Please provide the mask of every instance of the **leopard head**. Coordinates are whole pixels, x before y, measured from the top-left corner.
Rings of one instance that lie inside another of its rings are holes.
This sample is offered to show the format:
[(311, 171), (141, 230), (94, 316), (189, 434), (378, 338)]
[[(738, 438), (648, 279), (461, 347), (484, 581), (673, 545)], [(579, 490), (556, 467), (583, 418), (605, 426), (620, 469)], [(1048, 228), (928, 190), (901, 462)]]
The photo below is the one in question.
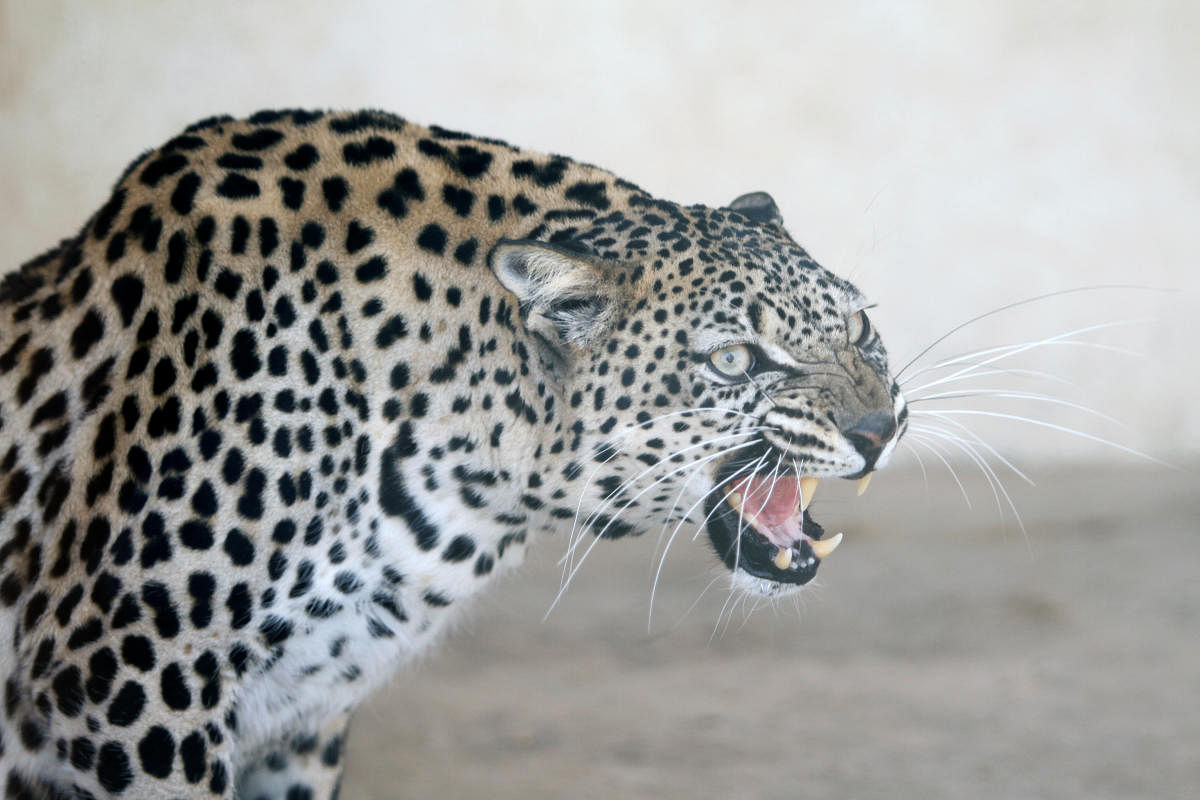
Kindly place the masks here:
[(539, 352), (539, 361), (565, 410), (561, 421), (577, 457), (573, 493), (580, 500), (574, 526), (607, 537), (701, 525), (719, 559), (745, 587), (772, 595), (809, 582), (841, 537), (827, 537), (808, 509), (818, 478), (864, 479), (887, 462), (907, 423), (905, 400), (889, 372), (885, 347), (866, 313), (867, 301), (854, 286), (821, 267), (789, 235), (770, 196), (756, 192), (720, 209), (650, 202), (614, 213), (546, 241), (505, 240), (492, 251), (490, 262), (500, 282), (517, 296), (523, 322)]

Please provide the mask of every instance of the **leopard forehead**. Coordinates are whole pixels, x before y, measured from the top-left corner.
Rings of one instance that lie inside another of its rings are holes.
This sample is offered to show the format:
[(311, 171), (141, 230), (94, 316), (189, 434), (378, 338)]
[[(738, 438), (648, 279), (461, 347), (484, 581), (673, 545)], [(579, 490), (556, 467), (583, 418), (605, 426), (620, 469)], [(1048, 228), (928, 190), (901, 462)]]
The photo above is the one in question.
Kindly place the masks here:
[[(780, 448), (824, 474), (848, 474), (870, 466), (843, 434), (847, 419), (904, 413), (877, 336), (851, 342), (850, 319), (866, 302), (853, 286), (820, 266), (790, 237), (769, 197), (749, 194), (722, 208), (675, 205), (597, 167), (375, 112), (274, 111), (204, 120), (133, 162), (82, 231), (0, 281), (0, 676), (7, 690), (0, 725), (0, 776), (18, 796), (67, 791), (103, 796), (256, 796), (282, 784), (312, 797), (334, 790), (347, 713), (397, 666), (431, 644), (464, 602), (520, 557), (530, 537), (584, 525), (612, 539), (672, 518), (691, 473), (666, 471), (661, 483), (624, 502), (643, 522), (620, 518), (611, 501), (637, 474), (667, 464), (692, 464), (706, 487), (721, 477), (712, 440), (777, 428)], [(713, 370), (713, 353), (742, 344), (762, 355), (763, 382), (727, 380)]]
[[(631, 279), (638, 287), (630, 307), (657, 321), (673, 318), (689, 327), (701, 347), (715, 346), (732, 338), (753, 338), (784, 349), (817, 348), (843, 330), (846, 316), (866, 306), (866, 300), (854, 286), (820, 266), (783, 229), (754, 224), (734, 212), (695, 206), (681, 209), (672, 221), (653, 213), (634, 217), (643, 224), (634, 228), (634, 246), (603, 249), (604, 257), (638, 265), (632, 270)], [(647, 229), (663, 229), (657, 238), (673, 245), (655, 250), (636, 246)], [(612, 242), (617, 237), (604, 238), (604, 225), (598, 234), (588, 230), (588, 238)]]

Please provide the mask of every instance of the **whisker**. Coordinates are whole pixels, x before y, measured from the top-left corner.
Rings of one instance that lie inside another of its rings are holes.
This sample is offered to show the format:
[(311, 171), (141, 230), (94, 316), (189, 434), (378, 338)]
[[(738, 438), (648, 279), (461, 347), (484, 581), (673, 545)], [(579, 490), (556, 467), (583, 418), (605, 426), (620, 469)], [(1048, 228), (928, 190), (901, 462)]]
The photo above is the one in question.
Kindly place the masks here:
[[(735, 541), (735, 558), (730, 574), (730, 596), (738, 589), (736, 585), (737, 571), (740, 566), (741, 544), (744, 527), (745, 508), (749, 500), (749, 495), (739, 509), (739, 520), (737, 533)], [(777, 453), (775, 466), (772, 471), (770, 479), (770, 487), (766, 501), (760, 506), (759, 513), (770, 501), (776, 486), (776, 479), (781, 463), (782, 453)], [(756, 464), (762, 463), (767, 454), (763, 455)], [(728, 619), (732, 620), (732, 610)]]
[(1110, 440), (1068, 427), (1045, 421), (1013, 414), (973, 409), (951, 409), (938, 411), (924, 411), (919, 413), (933, 416), (954, 415), (971, 415), (991, 417), (1023, 422), (1032, 425), (1054, 430), (1108, 446), (1119, 451), (1134, 455), (1159, 465), (1175, 470), (1180, 469), (1175, 465), (1159, 459), (1141, 451), (1119, 444)]
[[(610, 521), (595, 535), (600, 536), (619, 518), (621, 512), (627, 509), (641, 497), (656, 486), (681, 472), (695, 468), (698, 464), (707, 463), (721, 456), (742, 448), (759, 443), (755, 440), (730, 447), (705, 457), (699, 461), (678, 467), (663, 475), (631, 498), (625, 499), (623, 504), (614, 514)], [(670, 458), (662, 460), (621, 484), (588, 519), (594, 521), (610, 507), (616, 504), (617, 500), (625, 491), (639, 480), (655, 470), (665, 463), (671, 463)], [(761, 426), (696, 444), (678, 451), (671, 458), (696, 447), (706, 446), (716, 441), (731, 438), (739, 438), (745, 435), (773, 429), (769, 426)], [(584, 532), (595, 523), (587, 521), (583, 528)]]
[[(574, 564), (543, 619), (547, 618), (565, 593), (570, 583), (581, 568), (587, 557), (601, 539), (603, 534), (616, 519), (616, 514), (603, 529), (595, 533), (592, 540), (578, 562)], [(701, 462), (706, 463), (734, 451), (757, 444), (756, 440), (741, 443), (705, 457)], [(667, 475), (660, 478), (636, 496), (634, 500), (660, 483), (680, 471), (692, 468), (693, 464), (678, 468)], [(586, 531), (587, 527), (582, 529)]]
[(990, 467), (966, 439), (960, 436), (942, 429), (927, 428), (925, 432), (931, 436), (955, 446), (967, 456), (981, 471), (988, 483), (994, 495), (998, 509), (1003, 518), (1003, 508), (1000, 502), (999, 494), (996, 489), (996, 483), (993, 479), (994, 472), (984, 467)]
[[(944, 425), (951, 425), (961, 431), (975, 443), (984, 448), (994, 457), (1015, 474), (1031, 486), (1036, 486), (1035, 482), (998, 451), (984, 440), (969, 427), (954, 419), (939, 419), (938, 421)], [(929, 423), (920, 428), (930, 432), (939, 432), (952, 433), (940, 425)], [(927, 416), (929, 412), (913, 412), (918, 417)]]
[(1122, 427), (1129, 427), (1118, 419), (1086, 406), (1059, 398), (1039, 393), (1022, 392), (991, 388), (956, 391), (950, 391), (915, 397), (906, 397), (909, 405), (919, 402), (977, 397), (989, 397), (1030, 400), (1068, 407), (1093, 415)]
[(1002, 522), (1004, 518), (1004, 509), (999, 496), (1003, 495), (1005, 501), (1012, 512), (1026, 542), (1027, 547), (1031, 546), (1027, 530), (1013, 500), (1000, 478), (991, 466), (975, 449), (970, 442), (948, 432), (930, 432), (958, 447), (974, 462), (986, 479), (993, 493)]
[(663, 542), (663, 539), (670, 524), (677, 519), (676, 514), (679, 509), (679, 505), (686, 491), (688, 486), (695, 477), (700, 474), (699, 464), (696, 464), (694, 469), (684, 478), (675, 494), (675, 497), (669, 510), (665, 517), (656, 540), (654, 552), (656, 559)]
[[(741, 540), (745, 522), (745, 502), (739, 508), (738, 525), (735, 537), (735, 553), (734, 562), (730, 571), (730, 587), (729, 598), (732, 599), (736, 590), (736, 581), (737, 571), (740, 565)], [(751, 474), (757, 473), (758, 466), (765, 461), (768, 454), (764, 453), (755, 463)], [(737, 604), (730, 611), (729, 620), (731, 620)], [(694, 535), (693, 540), (699, 535), (700, 530)], [(744, 593), (741, 599), (745, 599)], [(714, 629), (714, 636), (717, 630)], [(727, 630), (728, 620), (726, 624)]]
[(948, 359), (931, 366), (925, 367), (899, 382), (902, 386), (922, 373), (955, 365), (980, 356), (991, 356), (983, 361), (965, 366), (951, 375), (940, 378), (928, 385), (935, 385), (975, 371), (982, 367), (1030, 350), (1054, 344), (1069, 344), (1105, 349), (1105, 346), (1096, 343), (1072, 341), (1072, 337), (1099, 330), (1133, 324), (1140, 320), (1117, 320), (1104, 323), (1099, 323), (1041, 339), (1020, 343), (997, 346), (983, 349), (954, 358)]
[(902, 439), (899, 444), (905, 447), (914, 457), (917, 460), (923, 479), (927, 494), (929, 490), (929, 484), (927, 471), (924, 462), (916, 448), (909, 444), (906, 440)]
[(973, 508), (969, 495), (953, 467), (935, 444), (930, 439), (919, 432), (913, 433), (910, 426), (910, 432), (908, 436), (912, 441), (923, 445), (932, 454), (939, 459), (948, 470), (958, 487), (964, 499), (965, 503), (969, 510)]
[[(922, 368), (919, 372), (909, 376), (904, 382), (912, 379), (916, 374), (959, 364), (964, 364), (975, 358), (1011, 351), (1022, 350), (1045, 343), (1095, 347), (1099, 349), (1109, 349), (1115, 346), (1087, 340), (1077, 340), (1070, 337), (1105, 329), (1147, 322), (1143, 319), (1122, 319), (1099, 323), (1037, 339), (1000, 345), (994, 345), (945, 357), (940, 361)], [(1129, 355), (1142, 355), (1134, 351), (1126, 350)]]
[[(733, 415), (753, 419), (757, 421), (757, 417), (734, 409), (712, 406), (703, 406), (664, 413), (623, 429), (608, 439), (606, 445), (619, 450), (620, 440), (646, 428), (655, 422), (677, 416), (689, 416), (699, 413), (719, 413), (723, 415)], [(592, 471), (581, 489), (572, 525), (572, 531), (568, 538), (568, 543), (573, 542), (579, 521), (579, 515), (588, 490), (597, 474), (604, 469), (604, 464), (598, 464)]]
[(1013, 302), (975, 316), (955, 326), (934, 340), (919, 352), (894, 375), (897, 379), (911, 366), (923, 356), (943, 341), (959, 331), (977, 322), (1008, 310), (1055, 297), (1090, 291), (1117, 290), (1162, 291), (1154, 287), (1139, 285), (1115, 284), (1098, 284), (1056, 291)]
[[(676, 525), (667, 541), (653, 578), (649, 601), (648, 632), (652, 623), (652, 617), (657, 585), (671, 545), (680, 529), (695, 508), (700, 505), (710, 496), (729, 482), (745, 472), (753, 472), (765, 458), (765, 453), (755, 463), (744, 465), (734, 472), (724, 484), (716, 484), (693, 503), (685, 513), (684, 518)], [(697, 529), (697, 537), (714, 513), (721, 509), (718, 502), (700, 522)], [(741, 531), (739, 519), (739, 541)]]
[[(688, 483), (698, 474), (701, 463), (696, 463), (692, 472), (683, 482), (677, 492), (671, 508), (660, 530), (655, 549), (655, 556), (657, 559), (662, 539), (671, 523), (675, 519), (679, 504)], [(671, 536), (662, 552), (662, 558), (664, 559), (672, 541), (680, 526), (687, 522), (693, 510), (721, 486), (715, 484), (695, 502), (678, 519), (678, 523), (673, 531)], [(755, 465), (745, 465), (730, 475), (731, 480)], [(658, 573), (653, 578), (651, 597), (653, 598), (654, 585), (657, 583)], [(659, 561), (658, 572), (661, 572), (663, 562)], [(707, 515), (701, 522), (701, 528), (708, 519)]]
[[(954, 374), (942, 377), (923, 385), (914, 391), (937, 385), (952, 380), (978, 375), (980, 369), (997, 361), (1040, 347), (1076, 347), (1140, 358), (1144, 358), (1144, 354), (1138, 351), (1091, 341), (1059, 340), (1044, 340), (1018, 345), (1008, 345), (1001, 348), (989, 348), (993, 351), (1006, 350), (1003, 354), (989, 358), (981, 362), (973, 362), (958, 360), (929, 367), (913, 373), (904, 381), (910, 380), (924, 373), (961, 363), (964, 364), (963, 368)], [(981, 355), (985, 353), (972, 354)]]
[(745, 611), (742, 621), (738, 628), (739, 631), (743, 629), (751, 617), (766, 598), (761, 595), (753, 598), (753, 601), (749, 608)]
[(677, 628), (696, 607), (710, 588), (724, 577), (718, 572), (701, 591), (697, 597), (692, 603), (684, 612), (676, 622), (673, 628)]
[(727, 608), (734, 598), (733, 592), (730, 592), (718, 614), (717, 619), (709, 639), (708, 643), (710, 646), (716, 637), (719, 630)]
[[(980, 367), (978, 371), (962, 376), (959, 380), (964, 381), (1001, 375), (1040, 379), (1072, 386), (1078, 385), (1075, 382), (1056, 374), (1047, 371), (1022, 368), (1010, 368), (995, 367), (985, 370), (980, 362), (966, 362), (973, 366)], [(929, 387), (929, 383), (905, 389), (906, 397), (912, 394), (918, 393)], [(928, 370), (922, 370), (917, 373), (912, 373), (911, 378)]]
[[(599, 508), (589, 513), (580, 527), (578, 521), (586, 491), (590, 488), (592, 481), (588, 481), (581, 490), (581, 497), (577, 504), (575, 523), (568, 539), (568, 548), (562, 559), (568, 563), (583, 535), (599, 516), (612, 506), (622, 493), (635, 482), (665, 464), (670, 465), (672, 458), (695, 449), (708, 447), (717, 442), (749, 435), (770, 429), (767, 425), (751, 428), (702, 441), (684, 448), (651, 466), (624, 482), (605, 499)], [(712, 458), (734, 451), (731, 449), (724, 449), (700, 461), (670, 471), (663, 479), (669, 478), (678, 472), (701, 463), (708, 463)], [(652, 484), (650, 488), (662, 482), (661, 479)], [(604, 466), (599, 464), (597, 470)], [(630, 503), (638, 498), (633, 498)], [(594, 470), (592, 477), (596, 474)]]
[(765, 399), (773, 406), (778, 406), (768, 393), (764, 391), (760, 385), (743, 369), (743, 374), (746, 378)]
[[(769, 505), (777, 484), (777, 480), (781, 465), (782, 453), (777, 453), (775, 466), (771, 472), (768, 480), (770, 484), (767, 497), (759, 506), (757, 513), (761, 513)], [(749, 501), (749, 496), (745, 499)]]
[[(723, 638), (739, 606), (745, 602), (746, 597), (745, 593), (739, 593), (732, 589), (730, 590), (727, 602), (732, 601), (728, 608), (728, 614), (723, 616), (723, 625), (721, 616), (718, 618), (719, 628), (719, 635)], [(714, 630), (714, 636), (718, 634), (718, 630)]]
[[(758, 420), (755, 416), (733, 409), (711, 406), (705, 406), (667, 412), (623, 429), (608, 439), (606, 443), (609, 447), (618, 448), (621, 439), (630, 436), (634, 433), (643, 430), (655, 422), (677, 416), (689, 416), (699, 413), (720, 413), (724, 415), (733, 415)], [(595, 466), (582, 487), (573, 522), (572, 531), (568, 541), (573, 540), (583, 501), (586, 496), (587, 491), (596, 475), (603, 469), (604, 464)]]

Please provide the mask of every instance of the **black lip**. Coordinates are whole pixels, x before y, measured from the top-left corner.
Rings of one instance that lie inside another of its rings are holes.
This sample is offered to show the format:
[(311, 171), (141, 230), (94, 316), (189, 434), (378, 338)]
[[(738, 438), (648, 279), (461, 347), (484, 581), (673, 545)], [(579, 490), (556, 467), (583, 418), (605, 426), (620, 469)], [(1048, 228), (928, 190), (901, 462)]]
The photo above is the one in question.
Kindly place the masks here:
[[(706, 529), (711, 543), (717, 555), (730, 570), (740, 569), (754, 576), (775, 582), (801, 585), (813, 580), (821, 560), (816, 558), (808, 542), (804, 540), (798, 545), (799, 555), (788, 569), (782, 571), (773, 563), (777, 547), (752, 528), (725, 500), (724, 486), (732, 474), (738, 471), (738, 464), (730, 464), (718, 471), (718, 490), (711, 493), (706, 503), (707, 521)], [(822, 539), (825, 530), (806, 512), (803, 523), (803, 533), (814, 540)]]

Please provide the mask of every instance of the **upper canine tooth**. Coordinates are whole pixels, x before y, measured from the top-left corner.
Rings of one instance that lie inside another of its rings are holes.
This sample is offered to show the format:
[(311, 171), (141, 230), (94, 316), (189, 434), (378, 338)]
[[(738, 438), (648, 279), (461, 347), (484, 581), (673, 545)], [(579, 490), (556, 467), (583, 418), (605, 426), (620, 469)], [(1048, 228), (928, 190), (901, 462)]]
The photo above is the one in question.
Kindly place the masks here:
[(843, 539), (843, 533), (839, 532), (834, 536), (826, 540), (817, 540), (811, 542), (811, 548), (814, 554), (820, 559), (824, 559), (835, 550)]
[(742, 506), (743, 498), (742, 494), (739, 492), (731, 492), (726, 498), (729, 503), (734, 509), (736, 511), (740, 511)]
[(801, 501), (801, 508), (802, 510), (808, 507), (815, 492), (818, 484), (818, 479), (813, 477), (805, 477), (800, 479)]
[(857, 484), (857, 496), (862, 496), (867, 489), (872, 477), (873, 472), (870, 472), (860, 478)]

